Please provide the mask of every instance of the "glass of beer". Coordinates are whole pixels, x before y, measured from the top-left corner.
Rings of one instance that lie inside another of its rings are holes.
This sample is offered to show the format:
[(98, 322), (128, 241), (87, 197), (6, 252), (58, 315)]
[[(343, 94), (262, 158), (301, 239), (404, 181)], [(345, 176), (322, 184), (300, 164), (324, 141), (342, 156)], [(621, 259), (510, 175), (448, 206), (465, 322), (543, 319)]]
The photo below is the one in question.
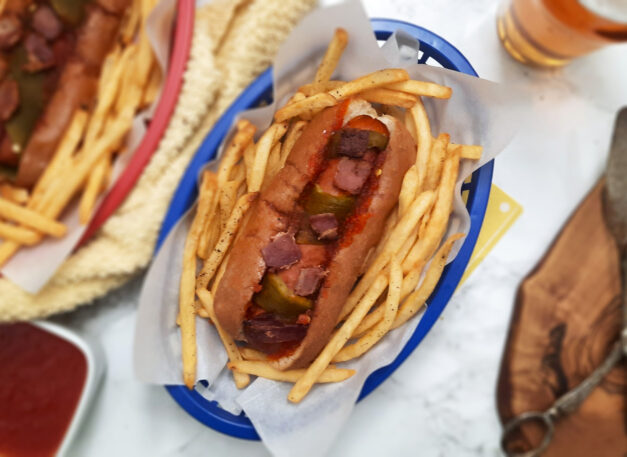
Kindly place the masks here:
[(627, 0), (505, 0), (502, 4), (497, 19), (497, 27), (499, 38), (511, 56), (522, 63), (544, 67), (558, 67), (564, 65), (574, 58), (586, 54), (609, 44), (627, 41)]

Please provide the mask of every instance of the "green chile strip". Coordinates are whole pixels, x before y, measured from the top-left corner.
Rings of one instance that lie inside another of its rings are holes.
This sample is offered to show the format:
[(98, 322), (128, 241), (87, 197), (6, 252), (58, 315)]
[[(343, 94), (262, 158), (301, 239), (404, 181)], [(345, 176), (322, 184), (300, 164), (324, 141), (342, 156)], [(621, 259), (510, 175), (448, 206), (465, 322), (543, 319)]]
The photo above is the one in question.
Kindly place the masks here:
[(266, 311), (285, 317), (295, 317), (311, 308), (313, 304), (311, 300), (293, 294), (279, 276), (269, 272), (262, 281), (262, 290), (253, 297), (254, 302)]

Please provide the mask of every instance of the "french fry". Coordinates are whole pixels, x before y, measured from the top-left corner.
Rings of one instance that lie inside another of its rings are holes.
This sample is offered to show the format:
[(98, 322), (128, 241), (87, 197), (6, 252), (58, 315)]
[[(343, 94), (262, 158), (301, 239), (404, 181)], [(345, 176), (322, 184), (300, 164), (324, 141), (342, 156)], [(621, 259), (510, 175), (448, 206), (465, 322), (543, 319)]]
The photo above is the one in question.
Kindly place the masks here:
[(382, 70), (379, 70), (346, 83), (327, 92), (337, 100), (341, 100), (364, 91), (387, 85), (394, 82), (405, 81), (409, 79), (409, 76), (406, 70), (402, 69), (386, 69)]
[[(290, 105), (297, 102), (300, 102), (308, 98), (302, 93), (299, 91), (292, 96), (284, 106)], [(298, 115), (299, 119), (305, 121), (310, 121), (313, 116), (313, 111), (310, 109), (306, 109)]]
[(199, 194), (199, 212), (201, 207), (204, 215), (202, 234), (199, 241), (197, 252), (197, 256), (203, 260), (208, 257), (209, 251), (212, 247), (212, 238), (211, 233), (219, 223), (215, 218), (215, 209), (218, 197), (217, 196), (218, 191), (217, 184), (217, 177), (215, 173), (206, 170), (203, 174), (203, 178)]
[(414, 139), (414, 140), (417, 144), (418, 138), (415, 123), (412, 114), (410, 110), (406, 110), (405, 113), (403, 121), (405, 126), (411, 135)]
[(326, 92), (324, 93), (320, 93), (289, 104), (276, 111), (274, 118), (276, 122), (283, 122), (314, 110), (324, 109), (325, 108), (337, 104), (337, 100), (333, 96)]
[[(383, 314), (386, 308), (382, 306), (378, 306), (361, 321), (355, 330), (353, 337), (358, 337), (362, 335), (383, 318)], [(418, 236), (417, 226), (405, 241), (394, 257), (396, 259), (402, 262), (409, 252), (409, 251), (415, 243)], [(403, 294), (404, 287), (410, 287), (406, 280), (411, 275), (408, 275), (402, 280), (400, 301), (402, 301), (410, 292)], [(416, 279), (416, 283), (413, 285), (412, 290), (418, 285), (418, 279)]]
[(83, 193), (79, 205), (79, 222), (85, 226), (91, 218), (96, 201), (99, 195), (104, 189), (111, 158), (106, 156), (98, 162), (87, 179), (87, 184)]
[(41, 209), (43, 214), (51, 218), (58, 217), (67, 204), (84, 182), (90, 172), (99, 160), (108, 153), (117, 147), (128, 132), (134, 111), (129, 110), (126, 114), (118, 117), (101, 137), (97, 139), (93, 146), (75, 161), (75, 166), (71, 169), (59, 174), (55, 182), (50, 184), (42, 198), (37, 209)]
[[(215, 207), (212, 206), (212, 209), (209, 213), (201, 239), (201, 243), (199, 244), (198, 257), (203, 260), (207, 260), (211, 252), (218, 240), (221, 232), (221, 228), (219, 216), (215, 211)], [(216, 192), (212, 205), (216, 204), (218, 196)]]
[(342, 28), (336, 28), (334, 35), (319, 66), (314, 81), (317, 83), (321, 83), (329, 81), (334, 71), (348, 42), (348, 33)]
[(232, 169), (241, 158), (245, 150), (252, 141), (253, 137), (256, 132), (256, 128), (253, 124), (246, 120), (239, 120), (237, 123), (237, 129), (232, 140), (226, 148), (219, 166), (218, 173), (218, 188), (221, 188), (229, 179)]
[(281, 153), (282, 143), (278, 142), (274, 146), (271, 151), (268, 159), (268, 163), (266, 169), (266, 174), (263, 181), (262, 190), (266, 188), (270, 183), (274, 177), (282, 167), (281, 160)]
[(308, 97), (315, 95), (319, 93), (326, 92), (339, 87), (346, 83), (345, 81), (339, 81), (335, 80), (333, 81), (329, 81), (313, 83), (307, 84), (299, 88), (298, 91)]
[(417, 136), (417, 154), (416, 163), (418, 175), (418, 191), (422, 191), (424, 185), (432, 140), (430, 123), (424, 106), (420, 98), (419, 97), (417, 103), (410, 109), (412, 118), (415, 124), (415, 129)]
[(230, 253), (225, 256), (225, 257), (221, 263), (213, 279), (213, 283), (211, 289), (212, 296), (215, 296), (217, 289), (222, 278), (225, 272), (230, 257)]
[(145, 25), (145, 19), (148, 15), (151, 9), (152, 1), (153, 0), (139, 0), (139, 5), (141, 18), (143, 19), (141, 22), (142, 29)]
[(257, 144), (255, 154), (253, 166), (251, 173), (251, 178), (248, 184), (249, 192), (256, 192), (260, 190), (265, 175), (268, 159), (270, 152), (274, 146), (283, 136), (287, 130), (287, 126), (285, 122), (280, 122), (275, 124), (274, 124), (262, 135)]
[[(354, 332), (353, 337), (360, 337), (381, 320), (385, 311), (385, 307), (381, 306), (378, 306), (364, 318)], [(418, 271), (412, 270), (402, 281), (401, 288), (400, 301), (402, 301), (409, 293), (415, 289), (418, 284), (422, 267)], [(414, 228), (414, 231), (399, 250), (395, 258), (403, 260), (415, 242), (417, 236), (417, 232)]]
[(401, 306), (392, 326), (393, 329), (397, 328), (408, 320), (413, 315), (420, 310), (433, 291), (439, 280), (451, 249), (454, 243), (465, 236), (462, 232), (452, 236), (442, 245), (435, 255), (418, 290), (412, 293)]
[(414, 246), (403, 263), (403, 270), (406, 273), (413, 269), (418, 265), (425, 262), (435, 251), (445, 231), (451, 210), (453, 201), (455, 184), (459, 168), (459, 147), (447, 159), (444, 165), (435, 203), (432, 211), (423, 237), (418, 239), (418, 242)]
[(418, 286), (426, 262), (420, 262), (408, 273), (404, 276), (402, 289), (401, 292), (401, 302)]
[(0, 222), (0, 238), (20, 244), (30, 246), (36, 244), (41, 238), (39, 234), (29, 229), (22, 227), (2, 222)]
[(4, 183), (0, 185), (0, 197), (20, 205), (24, 205), (28, 202), (30, 195), (27, 189), (16, 187), (8, 183)]
[(478, 160), (481, 158), (483, 151), (483, 147), (479, 145), (463, 145), (452, 143), (447, 144), (447, 151), (449, 154), (458, 147), (460, 148), (460, 159)]
[(307, 122), (301, 120), (297, 120), (299, 121), (292, 122), (288, 129), (281, 147), (280, 166), (283, 167), (286, 161), (296, 142), (300, 136)]
[(237, 198), (237, 192), (239, 185), (239, 183), (235, 181), (225, 182), (219, 192), (220, 230), (223, 231), (235, 205)]
[(0, 266), (3, 266), (17, 251), (21, 245), (15, 241), (5, 240), (4, 242), (0, 242)]
[(120, 38), (123, 43), (127, 45), (131, 43), (131, 42), (137, 34), (140, 23), (141, 18), (140, 17), (141, 13), (140, 2), (139, 0), (133, 0), (131, 6), (128, 10), (124, 18), (123, 23), (121, 29)]
[(219, 240), (208, 259), (205, 261), (197, 279), (197, 289), (205, 289), (213, 276), (225, 255), (232, 241), (235, 236), (243, 218), (250, 205), (257, 195), (249, 193), (239, 198), (224, 230), (223, 230)]
[(299, 102), (307, 98), (302, 92), (298, 91), (292, 95), (285, 104), (284, 106), (286, 106), (296, 102)]
[(135, 63), (134, 75), (135, 77), (134, 81), (140, 88), (143, 87), (149, 76), (150, 70), (155, 59), (152, 48), (145, 29), (145, 25), (150, 9), (147, 14), (143, 16), (143, 20), (142, 29), (139, 35), (139, 42), (137, 60), (133, 63)]
[(434, 197), (434, 193), (429, 190), (416, 197), (405, 214), (394, 228), (389, 238), (386, 242), (382, 250), (349, 296), (340, 314), (340, 320), (344, 319), (351, 311), (384, 267), (401, 247), (425, 212), (431, 207)]
[(443, 164), (445, 160), (447, 153), (446, 154), (447, 146), (450, 138), (449, 134), (441, 133), (436, 140), (432, 142), (432, 147), (425, 179), (425, 189), (430, 190), (437, 188), (440, 178)]
[(355, 329), (351, 337), (354, 338), (358, 338), (362, 336), (368, 332), (371, 328), (381, 321), (385, 312), (385, 306), (379, 305), (370, 312), (364, 318)]
[(245, 182), (246, 177), (246, 173), (245, 164), (241, 160), (232, 170), (230, 178), (230, 181), (234, 181), (240, 185)]
[[(400, 296), (401, 303), (411, 292), (415, 290), (419, 282), (424, 264), (420, 264), (408, 273), (402, 280)], [(359, 337), (363, 335), (376, 324), (382, 320), (385, 310), (385, 306), (378, 306), (364, 318), (354, 332), (353, 337)], [(403, 261), (415, 243), (418, 236), (417, 230), (415, 228), (414, 231), (399, 250), (395, 257)], [(424, 215), (423, 220), (427, 217)]]
[(399, 221), (398, 211), (392, 211), (388, 217), (385, 223), (381, 239), (376, 248), (370, 259), (368, 260), (368, 264), (364, 271), (366, 271), (378, 256), (383, 249), (387, 243), (395, 226), (396, 226), (398, 219)]
[(160, 69), (158, 65), (154, 62), (150, 71), (149, 79), (147, 84), (145, 88), (141, 104), (142, 108), (150, 106), (156, 99), (158, 95), (161, 88), (162, 82), (162, 74)]
[[(118, 43), (113, 46), (113, 47), (108, 53), (105, 57), (101, 67), (100, 74), (103, 78), (110, 78), (116, 63), (118, 62), (122, 52), (124, 48)], [(98, 91), (101, 91), (106, 82), (99, 79), (98, 84)]]
[(248, 347), (243, 346), (238, 348), (241, 355), (244, 360), (253, 361), (267, 361), (267, 355), (264, 353)]
[(288, 400), (295, 403), (300, 402), (318, 380), (321, 375), (335, 356), (350, 338), (354, 330), (375, 302), (387, 285), (387, 279), (379, 277), (370, 285), (369, 289), (363, 297), (354, 308), (346, 320), (341, 326), (333, 335), (330, 340), (304, 374), (296, 382), (288, 394)]
[[(197, 292), (199, 299), (203, 307), (208, 313), (211, 320), (214, 324), (222, 341), (228, 356), (231, 363), (243, 361), (242, 356), (239, 351), (239, 349), (229, 334), (223, 330), (215, 315), (214, 307), (213, 296), (207, 289), (198, 289)], [(233, 371), (234, 380), (237, 388), (241, 389), (247, 386), (250, 382), (250, 378), (248, 374), (236, 371)]]
[(376, 344), (390, 329), (396, 316), (399, 304), (403, 276), (400, 262), (395, 256), (390, 263), (390, 268), (388, 293), (385, 305), (379, 308), (384, 310), (382, 320), (355, 343), (340, 350), (337, 355), (333, 358), (333, 362), (342, 362), (347, 361), (362, 355)]
[(386, 86), (387, 88), (419, 96), (427, 96), (437, 98), (447, 99), (451, 97), (452, 93), (452, 89), (449, 87), (430, 82), (411, 80), (393, 83)]
[(127, 47), (117, 61), (112, 64), (111, 74), (100, 78), (97, 102), (89, 123), (84, 141), (86, 146), (84, 147), (90, 147), (105, 127), (105, 119), (116, 102), (120, 98), (118, 95), (122, 89), (122, 81), (128, 66), (129, 62), (134, 55), (134, 50), (133, 45)]
[[(117, 99), (117, 102), (115, 107), (115, 111), (119, 111), (127, 108), (133, 112), (136, 112), (140, 105), (143, 95), (143, 86), (137, 79), (136, 72), (135, 74), (136, 69), (132, 68), (132, 69), (124, 74), (121, 84), (120, 94)], [(137, 60), (137, 56), (133, 56), (133, 61)], [(133, 67), (137, 67), (137, 64), (133, 64)]]
[(181, 335), (183, 370), (183, 379), (185, 384), (189, 389), (193, 388), (195, 384), (197, 364), (197, 358), (195, 308), (195, 283), (197, 263), (196, 254), (198, 244), (202, 231), (202, 225), (204, 214), (197, 211), (193, 220), (185, 241), (183, 256), (183, 263), (180, 282), (179, 293), (179, 315)]
[(198, 316), (205, 319), (209, 319), (209, 315), (208, 312), (201, 306), (199, 309), (199, 302), (196, 302), (195, 304), (196, 312), (197, 316)]
[(63, 224), (52, 219), (46, 217), (37, 212), (11, 202), (0, 197), (0, 217), (17, 223), (55, 237), (63, 237), (67, 232), (67, 227)]
[(203, 259), (203, 242), (206, 242), (207, 221), (210, 219), (213, 208), (214, 197), (217, 189), (217, 179), (216, 174), (209, 170), (204, 170), (199, 190), (197, 213), (197, 217), (199, 217), (199, 223), (201, 227), (201, 232), (197, 249), (197, 256)]
[(246, 181), (248, 188), (252, 175), (252, 171), (254, 164), (254, 158), (256, 146), (252, 141), (244, 150), (243, 157), (246, 170)]
[(421, 221), (424, 220), (426, 213), (425, 213), (419, 222), (418, 225), (414, 228), (396, 253), (396, 255), (402, 262), (406, 257), (409, 252), (414, 245), (418, 237), (420, 224)]
[[(274, 368), (266, 362), (262, 361), (239, 361), (227, 363), (227, 367), (235, 372), (245, 373), (268, 379), (285, 382), (297, 382), (305, 373), (306, 369), (294, 369), (282, 371)], [(339, 368), (326, 368), (320, 375), (316, 382), (321, 383), (331, 383), (344, 381), (355, 374), (355, 370)]]
[(404, 175), (398, 200), (398, 214), (400, 218), (406, 213), (407, 209), (415, 197), (418, 189), (418, 174), (416, 169), (416, 165), (412, 165)]
[(129, 60), (124, 72), (120, 81), (119, 95), (117, 96), (115, 105), (113, 109), (116, 112), (121, 112), (125, 109), (129, 109), (135, 112), (140, 106), (143, 95), (144, 89), (154, 57), (146, 34), (143, 32), (139, 34), (139, 39), (127, 47), (125, 51), (129, 53)]
[(74, 113), (71, 121), (57, 148), (51, 161), (48, 165), (36, 184), (32, 194), (35, 201), (29, 202), (29, 207), (33, 207), (36, 202), (37, 197), (41, 195), (49, 184), (68, 163), (74, 153), (82, 138), (89, 118), (89, 114), (86, 110), (78, 109)]
[(246, 170), (243, 161), (240, 161), (233, 170), (233, 174), (229, 183), (232, 183), (234, 190), (234, 202), (245, 193), (247, 188), (246, 181)]
[(407, 93), (386, 88), (377, 88), (371, 89), (358, 93), (360, 97), (369, 102), (397, 106), (404, 108), (411, 108), (417, 101), (417, 97)]

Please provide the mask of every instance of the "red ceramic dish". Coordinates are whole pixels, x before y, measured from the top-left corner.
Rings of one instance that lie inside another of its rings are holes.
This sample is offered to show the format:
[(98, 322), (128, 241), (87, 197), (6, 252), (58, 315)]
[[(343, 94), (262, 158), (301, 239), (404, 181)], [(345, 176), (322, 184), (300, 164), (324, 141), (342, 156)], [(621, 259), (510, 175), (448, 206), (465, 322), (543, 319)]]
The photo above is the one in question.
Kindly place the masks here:
[(126, 168), (122, 173), (113, 187), (105, 197), (78, 244), (79, 247), (96, 232), (121, 204), (132, 189), (157, 147), (168, 124), (177, 102), (182, 83), (182, 79), (190, 52), (194, 22), (195, 0), (178, 0), (176, 23), (173, 34), (173, 43), (167, 76), (159, 103), (145, 135)]

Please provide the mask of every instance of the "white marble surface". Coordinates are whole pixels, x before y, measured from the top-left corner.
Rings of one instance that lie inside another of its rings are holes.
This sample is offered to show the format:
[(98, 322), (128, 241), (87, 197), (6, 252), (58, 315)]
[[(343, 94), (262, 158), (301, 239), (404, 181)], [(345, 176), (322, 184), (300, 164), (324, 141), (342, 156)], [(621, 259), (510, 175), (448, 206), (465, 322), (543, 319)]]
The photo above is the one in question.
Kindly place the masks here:
[[(482, 77), (526, 86), (533, 112), (512, 145), (496, 161), (494, 182), (522, 204), (525, 212), (453, 298), (438, 323), (415, 352), (391, 378), (355, 408), (354, 415), (330, 454), (334, 456), (420, 455), (425, 456), (498, 456), (500, 427), (495, 411), (495, 388), (502, 349), (518, 282), (536, 263), (566, 218), (603, 170), (615, 111), (627, 102), (627, 45), (615, 46), (579, 60), (564, 70), (538, 71), (521, 66), (509, 59), (498, 43), (495, 28), (495, 0), (365, 0), (366, 9), (372, 17), (392, 17), (419, 24), (445, 37), (465, 54)], [(263, 444), (226, 437), (199, 424), (176, 405), (163, 388), (143, 385), (133, 379), (131, 359), (135, 307), (142, 278), (138, 279), (90, 307), (54, 319), (94, 336), (103, 346), (109, 369), (88, 420), (70, 455), (76, 456), (100, 456), (125, 455), (180, 456), (227, 455), (268, 456)]]

